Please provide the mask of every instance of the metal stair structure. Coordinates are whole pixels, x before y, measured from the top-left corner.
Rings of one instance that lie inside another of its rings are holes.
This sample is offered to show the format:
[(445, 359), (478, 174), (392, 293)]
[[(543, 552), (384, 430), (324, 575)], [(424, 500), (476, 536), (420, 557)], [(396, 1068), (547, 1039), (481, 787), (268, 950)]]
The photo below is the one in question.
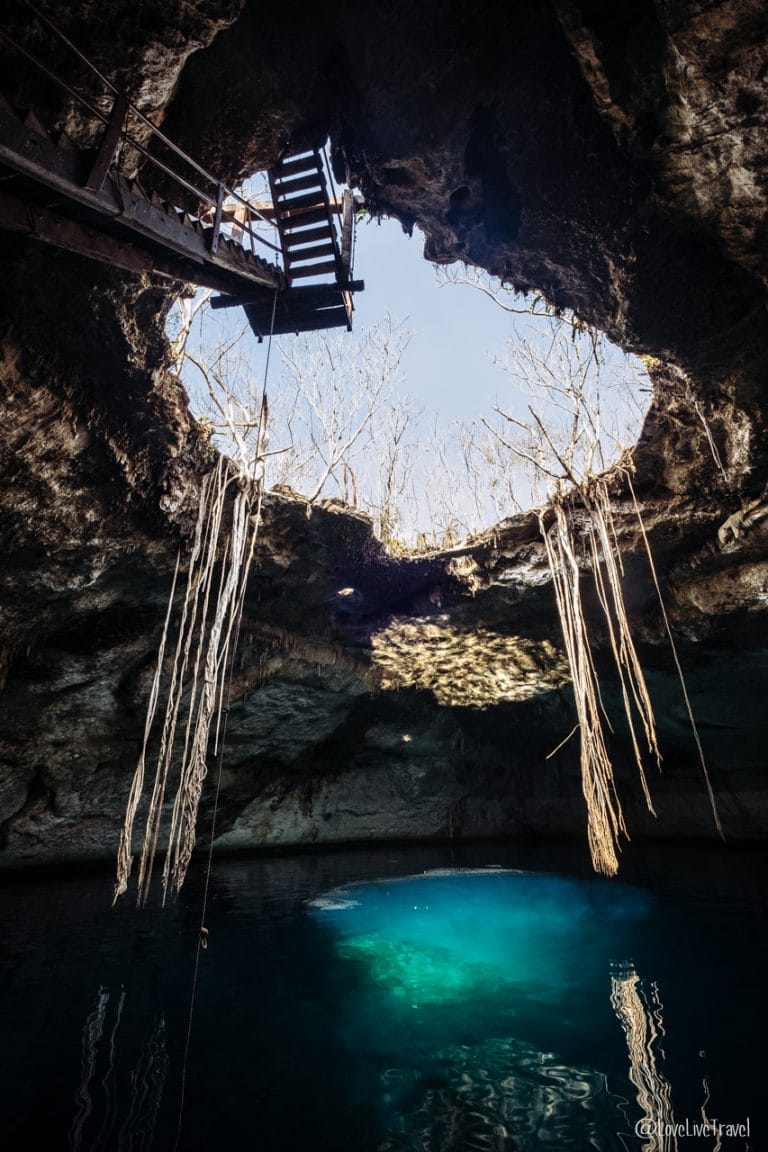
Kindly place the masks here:
[[(52, 33), (97, 76), (102, 88), (100, 100), (85, 96), (32, 51), (14, 32), (0, 26), (0, 40), (105, 125), (99, 145), (93, 150), (77, 149), (64, 134), (54, 139), (33, 111), (21, 112), (0, 91), (0, 227), (133, 272), (151, 272), (216, 290), (213, 307), (243, 306), (256, 336), (352, 326), (353, 292), (363, 290), (363, 282), (351, 280), (354, 200), (350, 191), (331, 199), (322, 150), (314, 147), (285, 157), (268, 173), (272, 203), (256, 206), (189, 157), (136, 108), (30, 0), (22, 0), (34, 15), (34, 27)], [(163, 188), (178, 188), (183, 208), (149, 188), (152, 165), (163, 173)], [(124, 174), (120, 168), (127, 151), (143, 157), (140, 181)], [(185, 166), (185, 176), (149, 148), (154, 138)], [(280, 244), (273, 244), (256, 229), (258, 223), (275, 225)], [(111, 111), (103, 112), (105, 87), (111, 98)], [(273, 259), (257, 254), (256, 246), (269, 249)], [(337, 236), (335, 216), (341, 216), (341, 237)], [(282, 268), (274, 261), (274, 255), (282, 257)]]
[(115, 170), (99, 173), (99, 158), (66, 148), (53, 141), (33, 115), (23, 120), (0, 95), (0, 227), (82, 254), (130, 271), (153, 272), (229, 294), (260, 286), (277, 291), (285, 285), (281, 270), (227, 237), (215, 223), (207, 224)]
[[(296, 333), (339, 327), (352, 328), (353, 293), (362, 290), (363, 283), (352, 279), (352, 242), (355, 205), (351, 191), (346, 190), (340, 198), (331, 199), (329, 192), (330, 174), (327, 180), (323, 165), (324, 155), (320, 149), (312, 148), (285, 157), (267, 173), (272, 199), (270, 205), (259, 205), (259, 210), (273, 218), (278, 231), (284, 262), (285, 288), (273, 299), (262, 294), (241, 300), (252, 328), (260, 340), (267, 334)], [(230, 306), (231, 301), (213, 300), (213, 307)], [(341, 216), (341, 236), (337, 234), (335, 218)]]

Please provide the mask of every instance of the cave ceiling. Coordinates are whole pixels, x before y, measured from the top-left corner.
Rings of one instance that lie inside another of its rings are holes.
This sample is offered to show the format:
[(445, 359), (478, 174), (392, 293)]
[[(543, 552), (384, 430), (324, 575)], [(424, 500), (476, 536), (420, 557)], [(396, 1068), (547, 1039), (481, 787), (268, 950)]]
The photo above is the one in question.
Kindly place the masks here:
[[(204, 0), (66, 5), (50, 0), (43, 8), (181, 146), (229, 181), (263, 169), (289, 147), (331, 138), (334, 163), (364, 195), (371, 211), (423, 231), (427, 260), (475, 264), (604, 330), (623, 347), (649, 357), (655, 397), (635, 454), (636, 484), (669, 606), (705, 719), (715, 781), (733, 836), (765, 834), (761, 700), (766, 686), (766, 389), (768, 354), (765, 133), (768, 116), (768, 12), (759, 0), (703, 2), (362, 3), (308, 12), (294, 0), (275, 6)], [(225, 841), (232, 846), (399, 837), (576, 831), (581, 825), (577, 756), (572, 746), (545, 760), (573, 725), (536, 517), (511, 517), (456, 557), (390, 558), (359, 517), (274, 496), (267, 500), (262, 552), (246, 612), (243, 664), (224, 797)], [(198, 483), (211, 458), (171, 366), (162, 326), (175, 291), (164, 281), (124, 273), (3, 233), (0, 263), (2, 541), (3, 715), (0, 736), (0, 857), (14, 860), (108, 854), (143, 726), (142, 710), (177, 548), (187, 537)], [(709, 834), (710, 826), (630, 502), (620, 480), (614, 490), (617, 524), (627, 560), (628, 601), (660, 707), (666, 754), (659, 827), (668, 834)], [(94, 144), (97, 128), (48, 86), (33, 82), (3, 51), (9, 99), (81, 145)], [(637, 829), (654, 832), (627, 777), (623, 784)], [(29, 24), (20, 1), (3, 18), (15, 31)]]

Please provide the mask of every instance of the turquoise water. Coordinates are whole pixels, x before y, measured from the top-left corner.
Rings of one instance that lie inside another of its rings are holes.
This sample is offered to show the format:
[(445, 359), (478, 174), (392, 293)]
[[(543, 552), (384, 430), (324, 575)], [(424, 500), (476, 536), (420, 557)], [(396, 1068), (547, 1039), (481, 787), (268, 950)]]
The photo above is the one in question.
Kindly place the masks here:
[[(573, 1147), (620, 1147), (620, 1132), (632, 1127), (623, 1092), (613, 1094), (605, 1081), (606, 1059), (615, 1064), (610, 1038), (617, 1022), (609, 1004), (611, 980), (632, 971), (632, 939), (652, 918), (653, 901), (644, 891), (620, 884), (498, 869), (433, 871), (417, 876), (344, 887), (309, 901), (311, 914), (333, 937), (336, 956), (347, 971), (350, 988), (340, 1025), (346, 1046), (372, 1062), (385, 1056), (380, 1106), (385, 1148), (535, 1148), (543, 1142), (569, 1140)], [(593, 1140), (595, 1125), (615, 1129)]]
[[(763, 1078), (767, 870), (763, 854), (734, 851), (653, 849), (629, 861), (622, 882), (592, 878), (580, 852), (481, 847), (450, 854), (437, 847), (218, 862), (212, 878), (208, 949), (202, 953), (188, 1059), (180, 1148), (295, 1152), (306, 1149), (370, 1152), (518, 1152), (554, 1148), (614, 1152), (715, 1152), (717, 1136), (693, 1135), (693, 1123), (750, 1123), (750, 1136), (720, 1136), (719, 1149), (768, 1149)], [(201, 888), (198, 875), (172, 909), (109, 908), (109, 874), (9, 881), (0, 892), (0, 1103), (5, 1149), (70, 1149), (76, 1152), (172, 1149), (177, 1129)], [(689, 1135), (649, 1136), (653, 1123), (673, 1132), (687, 1123)]]
[(414, 1007), (500, 997), (511, 1005), (550, 990), (560, 1002), (574, 993), (584, 977), (573, 965), (574, 948), (588, 969), (625, 947), (622, 934), (628, 923), (647, 917), (652, 902), (642, 891), (620, 884), (599, 883), (490, 867), (484, 870), (453, 869), (429, 871), (420, 875), (341, 888), (308, 902), (312, 915), (338, 937), (337, 953), (345, 959), (364, 963), (377, 985)]

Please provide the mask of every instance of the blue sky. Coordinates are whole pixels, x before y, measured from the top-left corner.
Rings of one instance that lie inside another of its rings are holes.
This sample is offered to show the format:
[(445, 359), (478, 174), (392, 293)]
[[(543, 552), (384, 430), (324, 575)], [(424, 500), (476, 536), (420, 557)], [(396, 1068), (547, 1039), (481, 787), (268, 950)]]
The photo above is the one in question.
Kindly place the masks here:
[[(498, 447), (498, 442), (479, 420), (483, 416), (513, 440), (517, 431), (492, 411), (495, 403), (516, 418), (531, 423), (528, 405), (532, 403), (549, 428), (560, 422), (566, 440), (568, 423), (556, 403), (548, 405), (537, 384), (527, 388), (492, 361), (514, 355), (523, 337), (534, 354), (553, 345), (550, 320), (510, 314), (472, 285), (446, 282), (445, 273), (423, 259), (423, 237), (417, 230), (409, 238), (396, 220), (373, 221), (363, 218), (357, 224), (354, 276), (367, 286), (355, 299), (355, 333), (338, 333), (344, 349), (348, 348), (351, 372), (360, 335), (391, 317), (413, 333), (402, 359), (398, 394), (411, 397), (423, 411), (419, 419), (408, 422), (408, 438), (418, 458), (409, 485), (409, 507), (400, 520), (400, 537), (413, 540), (426, 524), (439, 524), (435, 539), (455, 516), (454, 535), (474, 532), (545, 498), (547, 482), (541, 475), (535, 480), (520, 457), (500, 453), (494, 464), (488, 462), (488, 439)], [(605, 344), (601, 350), (606, 362), (599, 383), (604, 428), (615, 427), (623, 445), (633, 442), (640, 430), (642, 410), (650, 398), (640, 362)], [(246, 331), (236, 347), (239, 378), (260, 393), (268, 344), (257, 344), (240, 309), (202, 313), (189, 347), (205, 360), (212, 356), (217, 343), (230, 341), (234, 332)], [(279, 337), (272, 351), (269, 372), (270, 415), (279, 421), (280, 400), (291, 396), (291, 384), (282, 370), (281, 351), (296, 348), (296, 337)], [(355, 468), (360, 470), (363, 507), (379, 508), (373, 491), (381, 482), (381, 470), (375, 458), (383, 441), (380, 437), (377, 448), (359, 445)], [(298, 472), (276, 476), (277, 460), (269, 465), (267, 483), (286, 482), (307, 495), (312, 489), (312, 480)], [(196, 386), (195, 370), (187, 365), (183, 373), (196, 415), (210, 411)], [(467, 434), (476, 447), (471, 450), (472, 466), (483, 472), (486, 496), (479, 494), (475, 475), (465, 467)], [(274, 425), (271, 445), (298, 444), (284, 427)], [(571, 330), (566, 324), (559, 335), (566, 360), (570, 357)], [(456, 421), (478, 428), (478, 436), (461, 430)], [(526, 303), (508, 293), (504, 302), (519, 307)], [(325, 394), (331, 386), (326, 378), (320, 389)], [(344, 494), (330, 488), (323, 495)], [(634, 406), (634, 427), (628, 415)]]
[(406, 375), (405, 390), (430, 409), (437, 410), (444, 420), (472, 416), (510, 388), (501, 370), (492, 364), (488, 354), (499, 354), (512, 330), (511, 317), (476, 289), (466, 285), (444, 284), (441, 288), (438, 270), (423, 258), (424, 237), (416, 230), (411, 238), (404, 234), (398, 221), (386, 220), (381, 223), (362, 220), (356, 230), (355, 277), (365, 280), (366, 290), (355, 299), (355, 325), (362, 326), (378, 323), (388, 311), (416, 332), (403, 358)]
[[(496, 401), (516, 414), (525, 414), (527, 399), (519, 395), (508, 375), (491, 360), (503, 356), (506, 342), (522, 335), (534, 341), (549, 333), (546, 323), (530, 317), (510, 315), (472, 285), (446, 283), (443, 271), (423, 259), (424, 237), (416, 228), (410, 238), (395, 219), (377, 221), (362, 217), (356, 227), (354, 276), (365, 281), (365, 291), (356, 295), (354, 324), (356, 333), (382, 322), (388, 314), (414, 332), (402, 362), (406, 376), (401, 389), (446, 423), (454, 419), (470, 419), (482, 412), (487, 414)], [(630, 362), (620, 350), (606, 346), (609, 362), (616, 371), (625, 375)], [(240, 328), (245, 319), (239, 309), (216, 314), (217, 324)], [(267, 348), (258, 345), (248, 332), (244, 340), (255, 367), (262, 362)], [(270, 367), (271, 386), (278, 386), (279, 356), (274, 355)], [(511, 295), (504, 301), (522, 307), (526, 302)], [(282, 337), (283, 344), (290, 346), (292, 337)], [(270, 232), (265, 232), (274, 242), (278, 238)]]

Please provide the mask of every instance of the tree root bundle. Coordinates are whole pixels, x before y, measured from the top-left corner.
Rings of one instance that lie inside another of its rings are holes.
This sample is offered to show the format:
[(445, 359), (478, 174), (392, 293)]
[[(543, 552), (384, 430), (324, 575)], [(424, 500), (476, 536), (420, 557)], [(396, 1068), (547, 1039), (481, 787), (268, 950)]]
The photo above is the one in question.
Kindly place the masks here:
[[(661, 760), (652, 703), (631, 633), (621, 583), (623, 571), (606, 478), (600, 475), (573, 487), (566, 496), (555, 494), (549, 503), (555, 519), (548, 528), (539, 516), (573, 687), (580, 739), (580, 764), (582, 788), (587, 808), (589, 845), (594, 869), (607, 875), (616, 875), (621, 838), (629, 838), (606, 741), (605, 726), (612, 730), (602, 699), (582, 602), (580, 549), (576, 533), (576, 521), (583, 523), (581, 558), (590, 567), (620, 686), (622, 702), (645, 802), (650, 813), (655, 816), (643, 758), (649, 754), (660, 768)], [(716, 827), (722, 835), (714, 794), (671, 629), (662, 598), (651, 549), (628, 472), (623, 469), (630, 490), (699, 755)]]
[(567, 656), (571, 671), (580, 737), (580, 763), (582, 788), (588, 812), (588, 841), (594, 869), (612, 876), (618, 869), (618, 839), (627, 832), (605, 741), (599, 683), (591, 652), (581, 597), (579, 566), (571, 526), (562, 503), (553, 504), (555, 522), (549, 530), (542, 529)]
[[(260, 518), (261, 484), (248, 479), (222, 456), (202, 484), (183, 601), (180, 610), (166, 706), (138, 866), (137, 903), (147, 902), (159, 842), (168, 787), (175, 763), (179, 762), (162, 876), (164, 897), (178, 892), (184, 881), (195, 843), (195, 828), (203, 784), (207, 774), (210, 733), (214, 726), (213, 755), (219, 747), (228, 666), (234, 651)], [(165, 667), (165, 656), (179, 569), (178, 559), (147, 710), (143, 744), (133, 779), (118, 851), (115, 900), (126, 891), (133, 864), (132, 843), (134, 826), (144, 790), (147, 755)], [(231, 496), (231, 523), (224, 525), (224, 514)]]
[[(617, 872), (621, 837), (629, 839), (606, 742), (605, 725), (610, 727), (601, 697), (582, 602), (578, 548), (573, 523), (561, 498), (553, 499), (554, 522), (550, 528), (541, 527), (573, 685), (580, 738), (581, 783), (588, 813), (588, 841), (594, 869), (610, 876)], [(644, 794), (649, 811), (654, 812), (644, 767), (638, 731), (641, 727), (648, 750), (660, 762), (652, 706), (627, 619), (621, 584), (621, 566), (605, 480), (598, 478), (578, 490), (586, 523), (587, 553), (620, 682), (623, 703)]]

